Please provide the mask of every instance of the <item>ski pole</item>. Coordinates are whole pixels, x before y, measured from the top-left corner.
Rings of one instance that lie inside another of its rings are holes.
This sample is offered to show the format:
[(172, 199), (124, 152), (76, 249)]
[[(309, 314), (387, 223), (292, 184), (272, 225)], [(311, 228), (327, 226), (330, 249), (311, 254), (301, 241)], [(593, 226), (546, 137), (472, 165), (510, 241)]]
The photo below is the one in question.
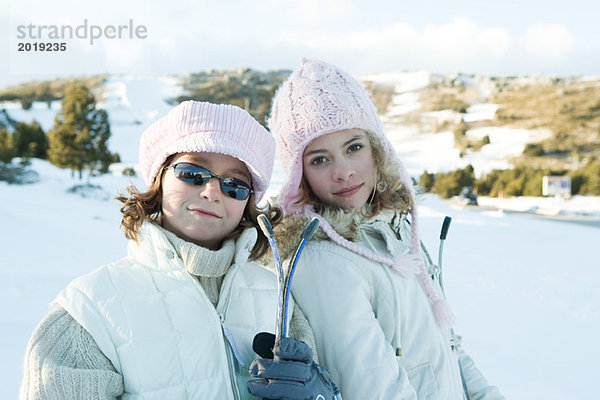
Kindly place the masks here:
[(444, 288), (443, 284), (442, 263), (442, 258), (444, 243), (445, 242), (452, 218), (450, 216), (446, 216), (443, 222), (440, 234), (440, 242), (438, 254), (438, 260), (439, 276), (440, 286), (444, 295), (444, 299), (446, 297)]
[(277, 313), (278, 317), (276, 327), (276, 337), (281, 337), (281, 322), (279, 318), (283, 311), (284, 296), (284, 283), (285, 275), (278, 250), (278, 244), (275, 238), (275, 235), (271, 225), (268, 219), (264, 214), (260, 214), (257, 219), (260, 227), (263, 233), (267, 238), (273, 254), (275, 262), (277, 279), (278, 295)]
[[(306, 244), (312, 237), (320, 225), (320, 221), (315, 217), (308, 222), (301, 234), (301, 240), (296, 249), (292, 258), (289, 262), (285, 281), (284, 282), (284, 313), (283, 320), (287, 321), (287, 313), (292, 280), (299, 258)], [(284, 328), (282, 338), (287, 336), (287, 322), (284, 321), (283, 328)]]
[(320, 223), (317, 218), (313, 218), (305, 227), (302, 233), (300, 242), (297, 246), (293, 255), (285, 267), (280, 258), (278, 251), (278, 245), (271, 225), (265, 215), (261, 214), (258, 218), (258, 223), (268, 240), (275, 259), (278, 284), (278, 299), (277, 316), (275, 340), (275, 346), (278, 346), (281, 340), (287, 336), (287, 319), (289, 300), (289, 296), (293, 275), (300, 256), (306, 244), (317, 230)]
[[(441, 289), (445, 300), (446, 298), (445, 290), (443, 283), (442, 264), (442, 260), (443, 246), (446, 239), (449, 228), (452, 218), (446, 215), (443, 222), (440, 235), (440, 245), (438, 255), (439, 281)], [(466, 400), (470, 400), (470, 397), (466, 383), (466, 379), (464, 374), (464, 370), (459, 356), (458, 359), (458, 363), (461, 381)], [(450, 330), (451, 334), (452, 348), (455, 349), (456, 345), (455, 335), (453, 327)]]

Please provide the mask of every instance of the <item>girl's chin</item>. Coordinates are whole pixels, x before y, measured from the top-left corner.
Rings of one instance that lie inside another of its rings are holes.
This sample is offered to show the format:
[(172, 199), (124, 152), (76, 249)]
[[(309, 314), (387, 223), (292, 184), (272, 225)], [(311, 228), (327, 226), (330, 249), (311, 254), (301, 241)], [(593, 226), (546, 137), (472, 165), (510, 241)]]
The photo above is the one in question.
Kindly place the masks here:
[(336, 202), (336, 204), (332, 204), (336, 207), (338, 207), (346, 211), (353, 211), (358, 210), (365, 206), (368, 203), (365, 201), (352, 201), (348, 202)]

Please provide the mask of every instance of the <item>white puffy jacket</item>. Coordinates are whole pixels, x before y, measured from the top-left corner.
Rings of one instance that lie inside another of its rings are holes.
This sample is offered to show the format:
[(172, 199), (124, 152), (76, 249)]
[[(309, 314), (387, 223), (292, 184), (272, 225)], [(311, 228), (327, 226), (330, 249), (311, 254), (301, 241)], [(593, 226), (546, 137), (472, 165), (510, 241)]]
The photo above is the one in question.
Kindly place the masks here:
[(245, 383), (249, 377), (247, 372), (250, 362), (257, 357), (252, 350), (252, 339), (258, 331), (274, 331), (277, 299), (276, 280), (271, 272), (247, 259), (258, 235), (255, 229), (247, 229), (236, 242), (236, 252), (233, 264), (224, 278), (216, 310), (195, 278), (188, 273), (169, 242), (160, 229), (146, 222), (140, 232), (139, 244), (129, 242), (127, 257), (117, 262), (109, 264), (73, 281), (56, 297), (55, 304), (67, 310), (90, 334), (124, 379), (125, 389), (124, 399), (198, 399), (202, 398), (223, 399), (251, 398), (247, 392)]
[[(332, 378), (340, 387), (344, 400), (382, 399), (425, 399), (452, 400), (465, 398), (457, 359), (464, 356), (454, 349), (450, 331), (437, 326), (428, 298), (417, 277), (403, 278), (388, 267), (360, 256), (328, 240), (316, 240), (309, 242), (298, 264), (293, 284), (293, 295), (308, 319), (314, 332), (321, 363), (330, 371)], [(410, 249), (410, 232), (406, 220), (392, 227), (390, 214), (383, 213), (368, 222), (343, 221), (336, 228), (336, 221), (330, 221), (339, 233), (353, 225), (355, 242), (381, 255), (399, 257)], [(472, 399), (503, 399), (495, 387), (489, 385), (465, 354), (465, 373)], [(437, 279), (434, 285), (439, 292)]]

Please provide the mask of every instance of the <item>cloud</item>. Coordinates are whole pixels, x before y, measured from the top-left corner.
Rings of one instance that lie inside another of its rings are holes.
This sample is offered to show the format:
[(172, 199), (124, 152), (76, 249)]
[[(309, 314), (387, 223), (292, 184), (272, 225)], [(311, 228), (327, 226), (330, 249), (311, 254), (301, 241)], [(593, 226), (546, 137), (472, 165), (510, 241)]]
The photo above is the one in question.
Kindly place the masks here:
[(279, 19), (285, 20), (289, 23), (298, 22), (304, 26), (308, 26), (320, 24), (326, 24), (333, 20), (338, 20), (351, 18), (355, 13), (355, 5), (349, 0), (305, 0), (301, 1), (295, 0), (265, 0), (266, 9), (271, 13), (275, 12)]
[(523, 41), (525, 48), (530, 55), (550, 59), (564, 59), (574, 47), (575, 41), (572, 34), (564, 25), (556, 24), (536, 24), (529, 27), (525, 33)]
[[(434, 16), (424, 19), (430, 23), (419, 25), (420, 19), (394, 9), (375, 6), (363, 7), (353, 0), (259, 0), (232, 4), (207, 0), (183, 0), (167, 5), (157, 0), (109, 0), (99, 3), (80, 2), (75, 4), (70, 0), (55, 0), (45, 3), (38, 0), (10, 0), (12, 7), (0, 14), (0, 26), (9, 28), (10, 38), (0, 38), (0, 48), (13, 59), (16, 53), (9, 51), (9, 44), (15, 41), (15, 24), (26, 23), (80, 25), (85, 18), (91, 24), (103, 25), (127, 23), (129, 19), (148, 28), (148, 39), (134, 43), (103, 40), (92, 48), (69, 43), (69, 55), (63, 55), (64, 63), (57, 69), (47, 62), (29, 63), (41, 73), (66, 74), (107, 69), (122, 69), (129, 64), (131, 72), (147, 72), (149, 64), (153, 73), (187, 72), (215, 68), (249, 67), (262, 69), (295, 68), (302, 57), (319, 58), (336, 64), (355, 75), (400, 69), (442, 72), (476, 72), (496, 74), (553, 73), (597, 71), (599, 47), (594, 41), (585, 49), (585, 38), (575, 38), (565, 25), (533, 24), (518, 33), (507, 23), (500, 25), (483, 25), (483, 20), (460, 17), (435, 22)], [(391, 18), (374, 18), (369, 13), (376, 9), (403, 18), (394, 23), (378, 23)], [(452, 5), (445, 18), (453, 18), (456, 7)], [(0, 72), (8, 74), (10, 69), (6, 65)], [(127, 46), (138, 44), (140, 49)]]
[(508, 51), (510, 40), (510, 36), (507, 30), (503, 28), (482, 28), (473, 22), (465, 18), (458, 18), (451, 22), (439, 25), (429, 25), (424, 29), (422, 46), (445, 55), (457, 57), (472, 57), (474, 53), (486, 56), (501, 57)]
[(273, 45), (303, 48), (334, 61), (337, 59), (347, 59), (350, 54), (356, 59), (355, 63), (360, 64), (368, 70), (381, 70), (381, 65), (396, 65), (392, 68), (436, 68), (469, 70), (474, 62), (492, 64), (503, 57), (510, 51), (511, 37), (507, 30), (501, 27), (483, 28), (467, 18), (457, 18), (451, 22), (439, 24), (428, 24), (422, 30), (417, 30), (407, 23), (398, 23), (377, 29), (358, 30), (337, 36), (325, 31), (314, 31), (310, 33), (294, 31), (286, 31), (273, 40)]

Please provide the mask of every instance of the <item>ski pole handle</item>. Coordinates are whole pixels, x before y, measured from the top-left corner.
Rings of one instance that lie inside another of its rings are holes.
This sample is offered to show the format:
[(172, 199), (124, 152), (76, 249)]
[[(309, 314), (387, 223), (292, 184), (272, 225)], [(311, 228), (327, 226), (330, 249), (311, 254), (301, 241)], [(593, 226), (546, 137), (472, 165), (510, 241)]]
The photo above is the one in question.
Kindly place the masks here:
[(306, 240), (310, 240), (320, 225), (320, 222), (318, 218), (314, 217), (313, 217), (305, 227), (302, 233), (301, 234), (301, 238)]
[(446, 297), (443, 282), (442, 256), (443, 252), (444, 242), (446, 239), (452, 218), (450, 216), (446, 216), (443, 222), (440, 234), (440, 243), (438, 253), (438, 275), (439, 283), (445, 300)]
[(257, 219), (258, 221), (259, 226), (261, 229), (264, 235), (268, 238), (273, 238), (274, 236), (274, 232), (270, 223), (268, 219), (264, 214), (260, 214)]
[(446, 239), (450, 224), (452, 219), (450, 216), (446, 216), (444, 219), (440, 235), (440, 240), (444, 240)]

